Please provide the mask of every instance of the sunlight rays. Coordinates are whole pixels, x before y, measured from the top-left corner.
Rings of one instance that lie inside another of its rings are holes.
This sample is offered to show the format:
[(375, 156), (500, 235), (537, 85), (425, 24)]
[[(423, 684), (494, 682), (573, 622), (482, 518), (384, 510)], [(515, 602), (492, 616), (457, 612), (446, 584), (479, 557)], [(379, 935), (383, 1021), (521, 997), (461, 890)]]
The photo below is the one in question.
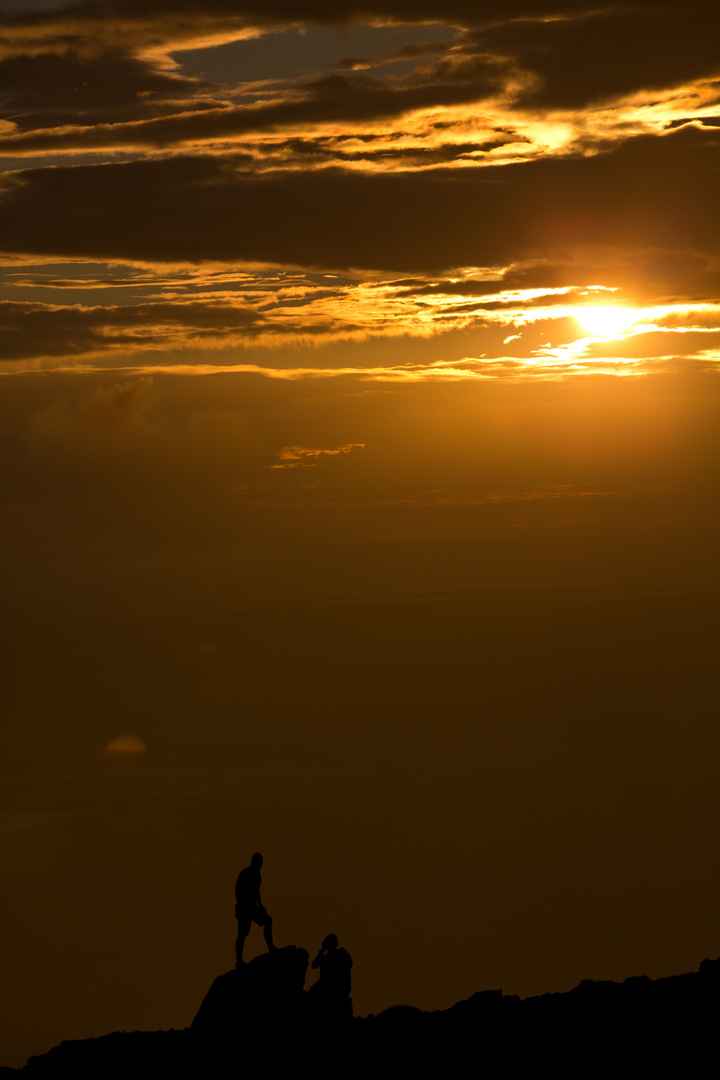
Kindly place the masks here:
[(611, 338), (616, 337), (632, 326), (637, 321), (638, 313), (634, 310), (618, 306), (601, 306), (591, 305), (577, 309), (575, 316), (581, 327), (595, 337), (604, 338)]

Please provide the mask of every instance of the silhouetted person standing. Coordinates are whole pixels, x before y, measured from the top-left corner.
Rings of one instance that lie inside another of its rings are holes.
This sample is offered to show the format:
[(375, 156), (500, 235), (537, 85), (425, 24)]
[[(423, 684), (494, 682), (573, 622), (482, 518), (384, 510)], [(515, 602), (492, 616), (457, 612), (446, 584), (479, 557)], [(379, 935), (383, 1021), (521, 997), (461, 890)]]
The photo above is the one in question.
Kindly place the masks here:
[(253, 922), (262, 927), (269, 952), (275, 948), (272, 937), (272, 919), (261, 902), (260, 891), (262, 880), (260, 871), (263, 864), (262, 854), (256, 853), (252, 855), (250, 865), (241, 871), (237, 879), (235, 888), (236, 904), (235, 913), (238, 923), (238, 934), (236, 942), (236, 967), (240, 967), (243, 963), (242, 955), (245, 941), (250, 931)]
[(321, 948), (312, 963), (312, 969), (319, 969), (320, 978), (309, 990), (315, 1004), (321, 1007), (323, 1011), (335, 1013), (352, 1015), (352, 1005), (350, 1001), (352, 958), (345, 948), (339, 948), (337, 936), (329, 933), (323, 941)]

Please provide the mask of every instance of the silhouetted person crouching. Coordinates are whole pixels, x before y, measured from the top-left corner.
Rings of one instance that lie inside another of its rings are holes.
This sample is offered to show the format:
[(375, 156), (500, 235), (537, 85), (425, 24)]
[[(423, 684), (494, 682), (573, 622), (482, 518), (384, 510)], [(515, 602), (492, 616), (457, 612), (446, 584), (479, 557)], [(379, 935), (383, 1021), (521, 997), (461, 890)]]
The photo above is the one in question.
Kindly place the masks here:
[(321, 948), (312, 963), (312, 969), (319, 969), (320, 977), (316, 983), (311, 986), (308, 992), (314, 1007), (323, 1012), (341, 1016), (346, 1015), (352, 1016), (352, 1004), (350, 999), (352, 958), (347, 950), (338, 946), (338, 940), (335, 934), (328, 934), (323, 941)]
[(253, 922), (262, 927), (269, 952), (275, 948), (272, 936), (272, 919), (261, 902), (260, 891), (262, 880), (260, 871), (263, 864), (262, 854), (256, 853), (252, 855), (250, 865), (241, 871), (237, 879), (235, 888), (236, 904), (235, 913), (238, 923), (238, 934), (236, 942), (236, 967), (240, 967), (243, 963), (242, 955), (245, 941), (250, 931)]

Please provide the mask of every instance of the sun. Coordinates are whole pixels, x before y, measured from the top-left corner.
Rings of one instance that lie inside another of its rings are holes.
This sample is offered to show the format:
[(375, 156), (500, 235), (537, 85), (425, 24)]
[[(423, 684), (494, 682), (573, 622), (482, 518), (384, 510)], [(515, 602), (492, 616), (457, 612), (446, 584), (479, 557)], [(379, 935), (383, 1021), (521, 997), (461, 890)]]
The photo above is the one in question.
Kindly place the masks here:
[(594, 336), (601, 337), (613, 337), (621, 333), (634, 323), (637, 317), (636, 312), (626, 308), (614, 306), (583, 306), (577, 310), (575, 317), (584, 329)]
[(106, 748), (105, 753), (112, 755), (135, 755), (147, 752), (147, 746), (138, 736), (124, 735), (116, 738), (111, 741)]

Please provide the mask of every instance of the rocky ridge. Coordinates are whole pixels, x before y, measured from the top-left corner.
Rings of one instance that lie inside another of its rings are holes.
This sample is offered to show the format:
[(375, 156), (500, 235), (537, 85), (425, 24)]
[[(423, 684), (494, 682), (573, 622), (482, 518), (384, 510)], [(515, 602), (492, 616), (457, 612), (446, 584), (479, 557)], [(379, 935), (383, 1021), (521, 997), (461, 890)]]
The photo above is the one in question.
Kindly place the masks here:
[(704, 960), (698, 972), (652, 980), (644, 976), (626, 979), (623, 983), (583, 981), (571, 991), (522, 999), (494, 990), (480, 992), (446, 1010), (427, 1013), (409, 1006), (395, 1006), (376, 1016), (353, 1018), (351, 1009), (318, 1008), (304, 989), (308, 953), (290, 946), (259, 957), (238, 972), (228, 972), (214, 981), (189, 1029), (152, 1032), (118, 1032), (90, 1040), (62, 1043), (46, 1054), (31, 1058), (23, 1070), (0, 1070), (0, 1077), (121, 1080), (166, 1076), (189, 1080), (255, 1074), (273, 1077), (308, 1070), (322, 1077), (413, 1074), (436, 1077), (464, 1076), (469, 1069), (505, 1077), (521, 1076), (543, 1067), (561, 1076), (630, 1075), (652, 1072), (692, 1075), (714, 1059), (720, 1003), (720, 960)]

